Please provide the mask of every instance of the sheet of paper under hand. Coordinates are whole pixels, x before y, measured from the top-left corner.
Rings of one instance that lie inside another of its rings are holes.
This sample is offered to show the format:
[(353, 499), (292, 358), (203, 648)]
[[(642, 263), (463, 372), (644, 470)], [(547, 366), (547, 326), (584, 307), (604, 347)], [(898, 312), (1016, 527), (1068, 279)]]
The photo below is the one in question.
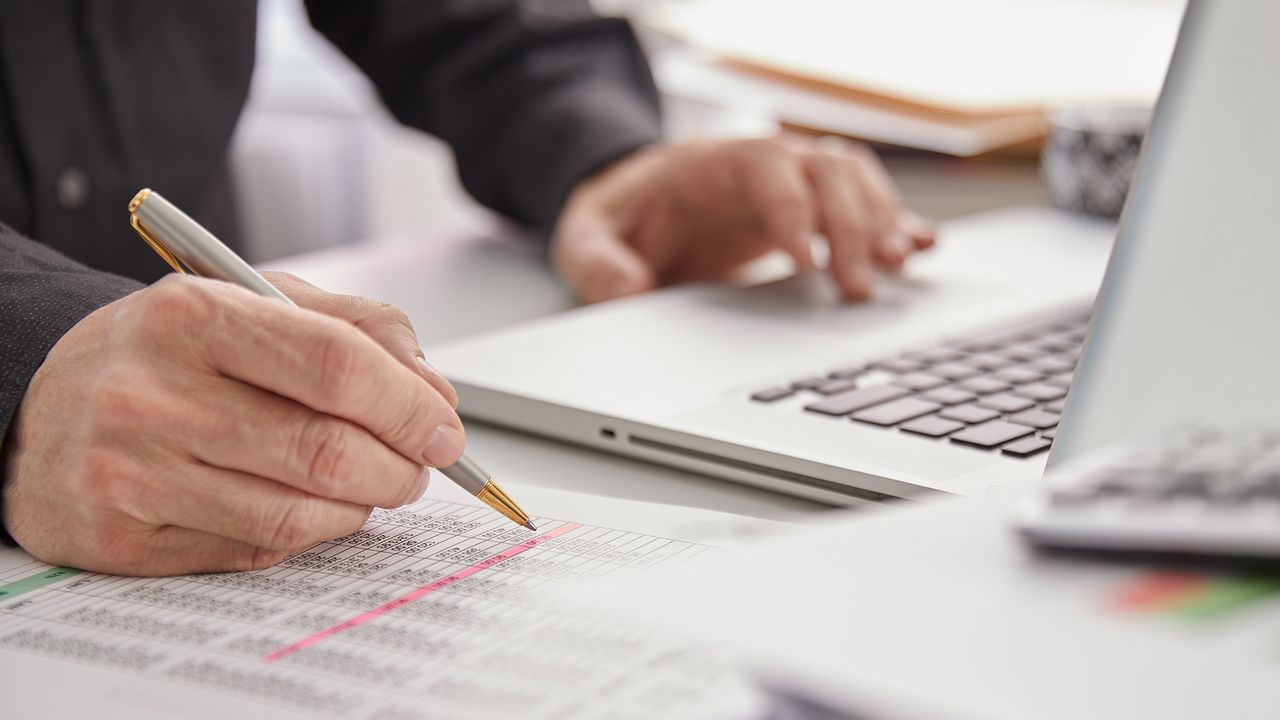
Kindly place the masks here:
[[(49, 566), (16, 549), (0, 552), (0, 665), (6, 716), (47, 716), (231, 718), (364, 718), (390, 720), (495, 718), (750, 718), (762, 714), (761, 698), (727, 662), (684, 640), (594, 617), (588, 610), (553, 610), (542, 597), (726, 550), (673, 537), (537, 516), (538, 532), (517, 528), (487, 508), (431, 498), (409, 508), (377, 511), (361, 532), (314, 547), (267, 571), (148, 579), (108, 576)], [(577, 499), (576, 504), (635, 523), (660, 514), (660, 505), (638, 510), (621, 501)], [(554, 510), (555, 493), (535, 493), (539, 508)], [(725, 526), (729, 517), (706, 512), (703, 527)], [(676, 511), (684, 527), (698, 511)]]

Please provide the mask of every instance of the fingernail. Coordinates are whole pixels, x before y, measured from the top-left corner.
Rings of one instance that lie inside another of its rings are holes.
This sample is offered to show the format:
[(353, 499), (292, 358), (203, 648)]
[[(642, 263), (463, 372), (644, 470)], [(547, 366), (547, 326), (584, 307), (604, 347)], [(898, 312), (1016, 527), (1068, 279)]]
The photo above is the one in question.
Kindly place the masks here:
[(441, 425), (436, 430), (423, 452), (423, 458), (428, 466), (440, 468), (453, 464), (462, 454), (465, 448), (465, 439), (460, 431), (449, 425)]
[(418, 489), (415, 495), (410, 501), (411, 504), (420, 501), (425, 495), (429, 486), (430, 478), (430, 472), (427, 467), (423, 467), (420, 475)]

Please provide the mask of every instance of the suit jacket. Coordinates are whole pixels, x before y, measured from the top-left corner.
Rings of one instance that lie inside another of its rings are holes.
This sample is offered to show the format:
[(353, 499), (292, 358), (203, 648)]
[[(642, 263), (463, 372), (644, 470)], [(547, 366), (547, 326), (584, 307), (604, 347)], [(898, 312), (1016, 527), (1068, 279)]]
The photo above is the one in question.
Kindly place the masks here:
[[(155, 187), (234, 247), (237, 241), (225, 150), (248, 92), (253, 66), (257, 10), (255, 0), (184, 1), (174, 0), (0, 0), (0, 460), (6, 450), (9, 424), (31, 378), (57, 340), (85, 315), (159, 277), (167, 269), (128, 226), (126, 204), (140, 187)], [(593, 16), (587, 0), (307, 0), (310, 22), (367, 73), (392, 113), (403, 122), (439, 136), (452, 145), (463, 184), (482, 203), (534, 228), (549, 229), (574, 183), (613, 160), (660, 137), (656, 93), (643, 56), (626, 21)]]

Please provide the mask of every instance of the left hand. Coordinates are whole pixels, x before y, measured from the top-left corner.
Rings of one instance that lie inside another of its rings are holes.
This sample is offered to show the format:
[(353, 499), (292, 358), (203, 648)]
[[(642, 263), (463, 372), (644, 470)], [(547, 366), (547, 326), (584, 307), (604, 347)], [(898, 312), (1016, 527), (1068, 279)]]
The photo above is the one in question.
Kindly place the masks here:
[(839, 288), (851, 300), (866, 300), (872, 296), (873, 268), (896, 272), (913, 252), (930, 248), (935, 242), (934, 226), (902, 207), (892, 182), (874, 154), (864, 146), (833, 139), (778, 138), (704, 142), (652, 147), (635, 152), (578, 185), (570, 195), (552, 236), (552, 255), (555, 266), (585, 301), (594, 302), (647, 291), (661, 284), (722, 278), (746, 263), (778, 248), (792, 255), (799, 271), (814, 268), (810, 240), (820, 232), (831, 248), (829, 270)]

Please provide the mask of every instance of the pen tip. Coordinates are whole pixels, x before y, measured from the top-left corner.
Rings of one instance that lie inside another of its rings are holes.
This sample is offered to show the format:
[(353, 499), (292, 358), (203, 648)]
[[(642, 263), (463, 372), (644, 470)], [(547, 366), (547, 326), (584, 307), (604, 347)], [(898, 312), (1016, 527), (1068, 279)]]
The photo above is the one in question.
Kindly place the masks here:
[(537, 529), (536, 525), (530, 520), (523, 523), (522, 526), (531, 531), (536, 531)]

